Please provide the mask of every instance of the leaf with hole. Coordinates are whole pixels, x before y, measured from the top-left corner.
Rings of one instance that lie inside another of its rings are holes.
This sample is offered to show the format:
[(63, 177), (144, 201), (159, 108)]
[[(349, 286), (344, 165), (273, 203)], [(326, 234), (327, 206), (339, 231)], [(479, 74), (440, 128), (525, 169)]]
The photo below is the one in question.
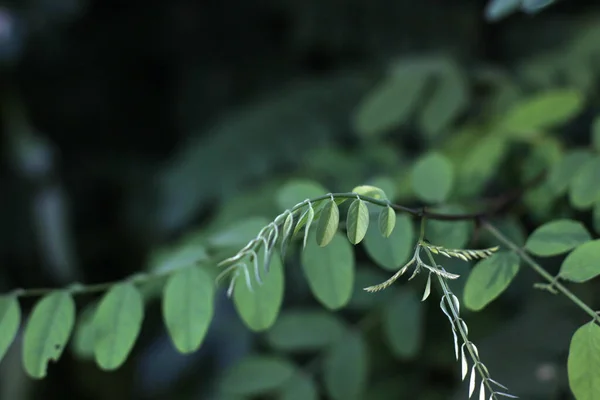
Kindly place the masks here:
[(144, 314), (144, 305), (140, 292), (132, 283), (124, 282), (112, 287), (104, 296), (98, 306), (94, 319), (95, 340), (94, 347), (94, 353), (97, 364), (102, 370), (114, 370), (123, 364), (131, 351), (140, 332)]
[(310, 288), (316, 299), (327, 308), (331, 310), (339, 309), (348, 303), (352, 294), (355, 270), (354, 257), (353, 250), (351, 246), (341, 233), (337, 233), (329, 245), (323, 248), (310, 241), (305, 250), (301, 255), (301, 263)]
[(318, 221), (316, 233), (316, 239), (319, 246), (323, 247), (330, 243), (338, 229), (339, 221), (339, 208), (334, 200), (329, 200), (324, 205)]
[(163, 318), (169, 334), (176, 349), (183, 354), (198, 350), (205, 336), (213, 316), (214, 300), (214, 294), (213, 281), (206, 271), (198, 267), (187, 267), (170, 276), (164, 288), (162, 306)]
[(596, 201), (600, 201), (600, 186), (598, 183), (598, 174), (600, 170), (600, 155), (597, 155), (581, 166), (572, 180), (569, 189), (569, 199), (572, 206), (577, 209), (586, 209), (591, 207)]
[(429, 203), (441, 203), (447, 199), (452, 189), (454, 178), (454, 168), (451, 162), (443, 155), (435, 152), (432, 152), (418, 159), (414, 165), (411, 172), (411, 178), (412, 186), (417, 196), (422, 200)]
[(363, 395), (366, 389), (368, 374), (368, 352), (366, 343), (360, 333), (352, 331), (348, 333), (329, 349), (325, 356), (323, 364), (323, 378), (325, 387), (329, 395), (332, 400), (359, 400), (364, 398)]
[(8, 349), (15, 339), (21, 320), (21, 311), (18, 300), (15, 296), (8, 295), (0, 297), (0, 361), (3, 359)]
[(46, 377), (48, 361), (57, 361), (61, 355), (74, 327), (75, 319), (75, 305), (70, 293), (60, 290), (46, 295), (35, 305), (25, 328), (23, 343), (23, 365), (26, 371), (31, 377), (39, 379)]
[(569, 385), (577, 400), (597, 400), (600, 390), (600, 327), (593, 320), (578, 329), (573, 336), (570, 345), (567, 366)]
[(290, 352), (291, 351), (305, 351), (318, 350), (332, 344), (342, 335), (345, 330), (344, 323), (334, 314), (320, 310), (290, 310), (283, 314), (269, 331), (267, 335), (267, 340), (272, 347), (278, 350)]
[(353, 244), (357, 244), (362, 241), (367, 231), (369, 224), (369, 211), (365, 202), (359, 199), (355, 199), (351, 204), (348, 210), (347, 219), (347, 225), (346, 227), (348, 240)]
[(559, 277), (566, 280), (579, 283), (587, 281), (600, 275), (600, 239), (589, 241), (578, 246), (566, 257), (561, 266), (559, 274)]
[(531, 253), (538, 256), (551, 256), (560, 254), (568, 251), (587, 241), (591, 240), (591, 236), (583, 224), (577, 221), (566, 219), (559, 219), (545, 224), (537, 228), (529, 237), (526, 243), (525, 248)]
[(413, 248), (415, 238), (413, 224), (411, 219), (407, 214), (402, 214), (397, 217), (395, 228), (389, 237), (383, 237), (378, 227), (373, 224), (369, 227), (363, 244), (368, 255), (379, 266), (387, 270), (396, 270), (404, 264), (408, 259)]
[(506, 290), (519, 271), (519, 257), (513, 252), (503, 251), (494, 254), (489, 258), (479, 261), (474, 267), (469, 275), (465, 286), (463, 295), (465, 307), (471, 310), (478, 311), (484, 308)]
[(223, 393), (248, 396), (254, 396), (271, 392), (281, 387), (289, 381), (293, 376), (295, 372), (295, 366), (286, 359), (272, 356), (248, 356), (242, 359), (226, 370), (219, 385), (220, 389)]
[(258, 285), (252, 273), (251, 281), (253, 290), (249, 289), (242, 275), (239, 277), (235, 285), (233, 298), (235, 307), (242, 320), (247, 327), (253, 331), (257, 332), (266, 330), (274, 324), (280, 311), (283, 299), (284, 289), (284, 277), (283, 268), (280, 257), (273, 256), (271, 261), (269, 273), (265, 275), (263, 285)]
[(399, 358), (406, 359), (414, 358), (417, 354), (421, 347), (422, 343), (424, 316), (423, 304), (417, 293), (413, 290), (409, 288), (404, 288), (396, 293), (385, 305), (383, 312), (383, 331), (386, 342), (388, 343), (393, 354)]
[(391, 235), (395, 227), (397, 218), (396, 213), (391, 207), (387, 206), (387, 207), (381, 209), (378, 220), (378, 224), (380, 232), (385, 238), (389, 238)]

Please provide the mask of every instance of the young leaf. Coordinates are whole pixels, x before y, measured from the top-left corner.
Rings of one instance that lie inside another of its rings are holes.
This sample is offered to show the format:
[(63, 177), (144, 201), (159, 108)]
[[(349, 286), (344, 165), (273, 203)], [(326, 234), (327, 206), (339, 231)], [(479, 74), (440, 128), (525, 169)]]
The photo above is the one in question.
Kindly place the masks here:
[(385, 238), (389, 238), (393, 231), (396, 224), (396, 212), (389, 206), (381, 209), (378, 220), (379, 229), (381, 233)]
[(281, 253), (281, 257), (285, 257), (286, 252), (289, 242), (292, 238), (292, 231), (294, 219), (293, 215), (290, 211), (287, 215), (284, 221), (281, 240), (281, 247), (280, 251)]
[(290, 209), (302, 201), (325, 195), (327, 191), (324, 187), (317, 182), (301, 179), (288, 181), (278, 192), (276, 199), (278, 206), (283, 210)]
[(569, 198), (572, 206), (577, 209), (585, 209), (591, 207), (596, 201), (600, 201), (600, 185), (598, 185), (598, 171), (600, 171), (600, 156), (597, 156), (586, 162), (579, 170), (571, 182), (569, 193)]
[(275, 390), (281, 387), (291, 379), (295, 372), (295, 367), (287, 360), (282, 358), (267, 356), (247, 356), (236, 363), (226, 371), (219, 385), (220, 388), (223, 393), (250, 396), (254, 396)]
[(330, 349), (327, 353), (323, 365), (323, 376), (325, 387), (329, 395), (332, 400), (355, 400), (362, 399), (366, 388), (368, 373), (367, 346), (362, 336), (357, 332), (349, 332), (340, 340), (334, 345)]
[(387, 200), (387, 196), (383, 190), (377, 187), (368, 185), (361, 185), (363, 186), (358, 186), (352, 189), (352, 193), (354, 193), (368, 197), (383, 200)]
[(289, 311), (281, 316), (267, 334), (267, 338), (271, 346), (278, 350), (290, 352), (291, 351), (305, 351), (318, 350), (332, 344), (342, 335), (345, 330), (344, 324), (338, 317), (331, 313), (320, 310), (314, 311)]
[(14, 340), (21, 322), (21, 312), (18, 300), (15, 296), (8, 295), (0, 297), (0, 361), (3, 359), (8, 349)]
[(395, 229), (392, 231), (391, 236), (387, 238), (382, 236), (378, 228), (373, 225), (370, 226), (365, 237), (364, 243), (365, 249), (370, 258), (383, 268), (387, 270), (396, 270), (406, 262), (412, 250), (414, 243), (414, 233), (413, 224), (410, 217), (406, 214), (402, 214), (397, 217)]
[(395, 356), (405, 359), (413, 358), (418, 352), (421, 346), (423, 325), (423, 305), (417, 293), (411, 289), (404, 289), (398, 291), (391, 300), (387, 302), (383, 311), (383, 330), (386, 340)]
[(347, 237), (352, 244), (357, 244), (363, 240), (369, 225), (369, 212), (367, 206), (364, 201), (357, 199), (350, 204), (347, 216)]
[(284, 277), (282, 264), (280, 258), (273, 256), (270, 266), (270, 272), (265, 276), (263, 285), (258, 285), (253, 278), (252, 283), (254, 290), (252, 291), (248, 288), (244, 279), (241, 276), (236, 283), (234, 290), (234, 304), (237, 311), (245, 325), (253, 331), (257, 332), (269, 329), (275, 322), (279, 313), (283, 299), (284, 289)]
[(281, 387), (279, 400), (318, 400), (319, 398), (317, 387), (313, 379), (313, 378), (301, 371), (296, 371), (293, 377)]
[(354, 266), (354, 256), (351, 245), (345, 240), (341, 234), (337, 233), (331, 242), (327, 247), (322, 248), (310, 242), (306, 249), (301, 255), (301, 260), (304, 272), (311, 290), (318, 301), (330, 310), (338, 309), (346, 305), (350, 299), (353, 287), (355, 270)]
[(563, 158), (558, 162), (552, 165), (550, 169), (547, 182), (549, 187), (555, 195), (561, 195), (565, 193), (570, 185), (573, 179), (578, 173), (582, 166), (584, 165), (593, 158), (593, 153), (587, 149), (574, 149), (565, 154)]
[(600, 264), (598, 261), (600, 257), (600, 239), (589, 241), (580, 245), (567, 256), (563, 262), (559, 273), (559, 277), (569, 281), (581, 283), (594, 278), (600, 274)]
[(164, 321), (173, 343), (178, 351), (185, 354), (195, 351), (200, 347), (212, 319), (214, 306), (213, 302), (214, 294), (213, 281), (206, 271), (198, 267), (193, 266), (182, 269), (169, 278), (164, 288), (162, 307)]
[(501, 294), (509, 285), (518, 272), (519, 268), (519, 257), (514, 253), (505, 251), (496, 253), (490, 257), (480, 261), (475, 265), (466, 282), (463, 295), (465, 307), (472, 310), (477, 311), (481, 310)]
[(329, 200), (323, 207), (317, 227), (316, 235), (316, 239), (319, 246), (323, 247), (330, 243), (338, 229), (339, 221), (339, 208), (334, 200)]
[(452, 189), (454, 178), (454, 171), (452, 163), (444, 156), (438, 153), (432, 152), (420, 158), (413, 167), (411, 175), (412, 186), (416, 194), (421, 200), (431, 203), (441, 203), (447, 199)]
[(535, 230), (529, 237), (525, 246), (526, 250), (537, 256), (551, 256), (560, 254), (568, 251), (587, 241), (591, 240), (591, 236), (583, 224), (577, 221), (566, 219), (559, 219), (545, 224)]
[(600, 327), (592, 320), (578, 329), (573, 336), (570, 345), (567, 367), (568, 373), (569, 385), (573, 393), (578, 400), (595, 400), (600, 392)]
[(104, 296), (98, 306), (93, 322), (96, 333), (94, 347), (94, 353), (97, 364), (102, 370), (114, 370), (123, 364), (127, 358), (139, 334), (144, 316), (144, 305), (141, 295), (136, 287), (127, 281), (113, 286)]
[(26, 325), (23, 342), (23, 365), (27, 373), (33, 378), (40, 379), (46, 377), (48, 361), (55, 361), (59, 359), (70, 336), (75, 322), (75, 304), (70, 294), (65, 291), (56, 291), (45, 296), (36, 304)]

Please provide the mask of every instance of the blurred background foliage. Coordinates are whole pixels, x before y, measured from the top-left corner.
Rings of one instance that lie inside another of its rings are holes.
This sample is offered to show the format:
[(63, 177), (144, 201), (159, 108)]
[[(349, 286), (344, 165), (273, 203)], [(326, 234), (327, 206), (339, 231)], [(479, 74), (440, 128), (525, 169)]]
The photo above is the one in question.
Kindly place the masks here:
[[(141, 272), (163, 271), (194, 259), (218, 261), (233, 254), (278, 213), (306, 198), (367, 183), (382, 187), (392, 199), (405, 205), (417, 204), (410, 182), (410, 168), (418, 157), (436, 149), (454, 163), (455, 183), (447, 210), (459, 211), (483, 197), (508, 190), (561, 160), (567, 149), (588, 146), (593, 118), (597, 114), (600, 67), (600, 7), (592, 0), (564, 0), (536, 13), (553, 1), (405, 0), (206, 1), (24, 0), (0, 4), (0, 39), (2, 130), (0, 177), (0, 289), (65, 286), (74, 282), (95, 283), (116, 280)], [(291, 252), (285, 266), (285, 295), (276, 326), (261, 334), (250, 333), (220, 289), (208, 335), (199, 351), (185, 356), (176, 352), (160, 318), (161, 280), (141, 287), (147, 307), (141, 335), (127, 363), (113, 373), (99, 371), (90, 352), (89, 322), (97, 296), (78, 296), (78, 320), (74, 337), (59, 363), (51, 365), (47, 379), (33, 382), (21, 369), (19, 337), (0, 365), (0, 398), (155, 399), (424, 399), (465, 398), (452, 352), (451, 333), (435, 302), (421, 303), (410, 285), (400, 284), (376, 296), (360, 289), (381, 279), (408, 257), (409, 246), (388, 248), (367, 238), (364, 246), (356, 246), (354, 292), (346, 308), (330, 312), (314, 298), (303, 275), (300, 252)], [(569, 399), (565, 358), (571, 334), (585, 320), (560, 297), (531, 289), (536, 278), (524, 269), (508, 290), (482, 313), (465, 313), (472, 335), (494, 377), (524, 399)], [(564, 200), (565, 188), (558, 177), (557, 186), (541, 185), (526, 196), (524, 204), (495, 222), (518, 243), (541, 222), (568, 215), (600, 230), (600, 205), (593, 217)], [(455, 247), (497, 244), (486, 237), (473, 237), (473, 225), (437, 223), (427, 235), (433, 243)], [(579, 288), (579, 294), (589, 302), (598, 304), (597, 283)], [(535, 124), (535, 113), (558, 113), (551, 126)], [(446, 269), (466, 274), (470, 265), (449, 260)], [(25, 313), (35, 301), (26, 297), (21, 303)], [(532, 95), (551, 92), (538, 105)], [(452, 286), (459, 298), (464, 280)], [(560, 263), (551, 260), (546, 265), (552, 272)], [(525, 120), (517, 114), (528, 104)]]

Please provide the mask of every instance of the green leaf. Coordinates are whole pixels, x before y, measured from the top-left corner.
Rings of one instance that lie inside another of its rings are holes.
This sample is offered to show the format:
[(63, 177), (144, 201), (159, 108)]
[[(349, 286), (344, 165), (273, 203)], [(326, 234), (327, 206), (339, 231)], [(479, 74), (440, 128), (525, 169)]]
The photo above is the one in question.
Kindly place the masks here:
[(387, 302), (383, 311), (383, 331), (386, 340), (395, 356), (405, 359), (412, 358), (416, 356), (422, 344), (423, 317), (423, 310), (422, 303), (417, 293), (413, 289), (404, 289), (397, 292), (391, 300)]
[(530, 138), (536, 136), (542, 132), (553, 128), (559, 125), (566, 123), (580, 113), (584, 105), (584, 96), (580, 91), (573, 89), (557, 89), (543, 92), (524, 99), (516, 103), (509, 111), (501, 123), (501, 129), (513, 137), (524, 139)]
[(600, 393), (600, 327), (593, 320), (578, 329), (573, 336), (570, 345), (567, 367), (569, 383), (570, 388), (575, 396), (577, 400), (598, 400)]
[(276, 198), (278, 206), (283, 210), (291, 208), (307, 199), (311, 199), (322, 196), (329, 192), (321, 185), (317, 182), (301, 179), (291, 180), (284, 184), (278, 192)]
[(21, 322), (21, 312), (18, 300), (15, 296), (8, 295), (0, 297), (0, 361), (3, 359), (8, 349), (13, 342)]
[(526, 250), (537, 256), (551, 256), (560, 254), (568, 251), (587, 241), (591, 240), (591, 236), (583, 224), (577, 221), (566, 219), (559, 219), (545, 224), (535, 230), (529, 237), (525, 246)]
[(396, 223), (396, 212), (389, 206), (381, 209), (378, 220), (378, 224), (381, 235), (386, 238), (390, 237), (395, 227)]
[(600, 116), (597, 116), (594, 120), (592, 126), (591, 143), (593, 148), (598, 152), (600, 152)]
[(518, 272), (519, 268), (519, 258), (515, 253), (503, 251), (494, 254), (489, 258), (479, 261), (474, 267), (467, 280), (464, 291), (464, 303), (466, 308), (476, 311), (481, 310), (500, 295), (510, 284)]
[(314, 381), (311, 377), (300, 371), (297, 371), (291, 379), (283, 385), (280, 391), (280, 395), (279, 400), (318, 400), (319, 398), (317, 387)]
[[(452, 249), (456, 249), (465, 247), (472, 231), (473, 223), (469, 221), (450, 221), (431, 220), (427, 221), (425, 238), (432, 244)], [(439, 207), (430, 210), (440, 213), (452, 215), (462, 214), (466, 212), (462, 207), (450, 205)]]
[[(247, 286), (243, 276), (239, 277), (234, 289), (234, 304), (239, 315), (247, 327), (253, 331), (258, 332), (266, 330), (272, 326), (275, 322), (279, 313), (282, 304), (284, 291), (284, 277), (282, 264), (280, 258), (274, 254), (271, 260), (269, 273), (265, 275), (263, 285), (259, 285), (252, 277), (252, 291)], [(251, 272), (251, 276), (255, 275)]]
[(586, 209), (592, 206), (596, 201), (600, 201), (600, 186), (598, 183), (598, 171), (600, 171), (600, 156), (597, 156), (586, 162), (578, 171), (571, 182), (569, 194), (569, 198), (572, 206), (577, 209)]
[(368, 185), (361, 185), (363, 186), (358, 186), (352, 189), (352, 193), (355, 193), (363, 196), (370, 197), (375, 199), (384, 200), (388, 200), (387, 196), (383, 190), (377, 187)]
[(197, 350), (201, 345), (213, 316), (214, 302), (214, 286), (211, 278), (206, 271), (197, 267), (188, 267), (172, 275), (168, 280), (164, 288), (162, 310), (165, 324), (175, 347), (181, 353), (189, 353)]
[(323, 365), (323, 373), (324, 385), (332, 400), (357, 400), (362, 399), (366, 388), (368, 373), (368, 362), (367, 358), (368, 352), (367, 346), (362, 336), (357, 332), (349, 332), (340, 340), (327, 352)]
[(352, 244), (357, 244), (362, 241), (367, 231), (369, 224), (369, 211), (365, 202), (359, 199), (355, 199), (350, 205), (347, 216), (347, 237)]
[(499, 172), (499, 167), (506, 156), (510, 147), (507, 142), (506, 138), (495, 134), (491, 134), (471, 144), (467, 154), (463, 154), (465, 150), (461, 150), (457, 175), (458, 175), (456, 190), (463, 195), (468, 196), (474, 195), (480, 193), (486, 183)]
[(141, 295), (136, 287), (128, 282), (115, 284), (105, 295), (98, 306), (94, 319), (94, 327), (96, 334), (94, 349), (95, 358), (99, 367), (104, 370), (114, 370), (123, 364), (127, 358), (140, 332), (144, 314), (144, 305)]
[(402, 214), (397, 217), (396, 226), (389, 238), (383, 237), (377, 226), (371, 225), (368, 230), (363, 244), (368, 255), (378, 265), (387, 270), (397, 270), (406, 262), (411, 253), (414, 243), (414, 233), (413, 224), (411, 219), (407, 214)]
[(554, 164), (550, 169), (547, 182), (555, 195), (561, 195), (565, 193), (576, 175), (583, 165), (593, 158), (593, 154), (587, 149), (575, 149), (566, 153), (562, 159), (559, 162)]
[(336, 233), (330, 244), (326, 248), (318, 247), (315, 243), (309, 242), (305, 251), (301, 255), (301, 263), (310, 288), (316, 299), (327, 308), (331, 310), (335, 310), (343, 307), (349, 302), (352, 293), (355, 271), (355, 264), (353, 250), (351, 246), (345, 239), (342, 234)]
[(566, 280), (579, 283), (587, 281), (599, 275), (600, 275), (600, 239), (589, 241), (580, 245), (567, 256), (563, 262), (559, 273), (559, 277)]
[(267, 334), (267, 338), (271, 346), (277, 350), (286, 351), (303, 351), (318, 350), (332, 344), (342, 335), (345, 330), (344, 324), (338, 317), (331, 313), (320, 310), (310, 311), (297, 311), (288, 311), (281, 316)]
[(597, 234), (600, 234), (600, 201), (599, 201), (595, 203), (593, 211), (593, 223), (594, 229)]
[(334, 200), (329, 200), (323, 207), (317, 227), (316, 235), (316, 239), (319, 246), (323, 247), (330, 243), (338, 229), (339, 221), (339, 208)]
[(71, 344), (73, 353), (79, 358), (85, 360), (92, 360), (94, 357), (94, 351), (95, 331), (93, 321), (99, 303), (95, 301), (88, 304), (78, 315), (72, 341)]
[(246, 219), (232, 224), (223, 230), (211, 236), (209, 240), (209, 244), (214, 247), (224, 248), (235, 247), (240, 247), (245, 245), (257, 235), (260, 230), (271, 222), (267, 218), (261, 217), (250, 217)]
[(269, 356), (247, 356), (235, 364), (226, 371), (219, 385), (223, 393), (250, 396), (254, 396), (273, 391), (281, 387), (289, 381), (293, 376), (295, 372), (295, 367), (287, 360), (282, 358)]
[(23, 365), (26, 372), (33, 378), (40, 379), (46, 377), (48, 361), (57, 361), (61, 355), (74, 327), (75, 317), (75, 304), (70, 294), (65, 291), (56, 291), (45, 296), (36, 304), (26, 325), (23, 342)]
[(454, 172), (452, 163), (444, 156), (436, 152), (432, 152), (420, 158), (415, 164), (411, 172), (411, 179), (413, 188), (417, 196), (422, 200), (431, 203), (439, 203), (445, 201), (448, 197), (452, 188), (454, 177)]

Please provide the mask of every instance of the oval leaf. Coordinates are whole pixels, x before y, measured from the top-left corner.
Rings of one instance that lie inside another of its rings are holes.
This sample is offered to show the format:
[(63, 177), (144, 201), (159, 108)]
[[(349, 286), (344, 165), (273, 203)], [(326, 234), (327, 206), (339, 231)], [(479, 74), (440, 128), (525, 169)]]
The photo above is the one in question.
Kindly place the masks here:
[(94, 353), (97, 364), (102, 370), (114, 370), (123, 364), (127, 358), (139, 334), (144, 316), (143, 300), (137, 288), (132, 284), (127, 282), (115, 285), (106, 293), (99, 304), (93, 321), (95, 333)]
[(376, 199), (383, 200), (387, 200), (387, 196), (383, 190), (377, 187), (368, 185), (361, 185), (363, 186), (358, 186), (353, 189), (352, 192), (363, 196), (370, 197)]
[(94, 345), (95, 333), (93, 321), (95, 314), (97, 310), (98, 302), (91, 302), (78, 314), (75, 328), (74, 329), (73, 339), (71, 342), (71, 348), (74, 354), (80, 359), (89, 360), (93, 360), (94, 356)]
[(387, 270), (396, 270), (406, 262), (411, 253), (414, 243), (414, 233), (413, 224), (410, 217), (405, 214), (397, 216), (396, 226), (389, 238), (383, 237), (376, 226), (370, 226), (364, 241), (365, 249), (370, 258), (383, 268)]
[(311, 242), (306, 249), (301, 255), (301, 260), (304, 272), (312, 292), (319, 302), (331, 310), (339, 309), (348, 303), (352, 294), (355, 270), (354, 265), (354, 256), (351, 245), (346, 241), (342, 235), (338, 233), (334, 237), (329, 246), (322, 248)]
[(567, 368), (568, 372), (569, 385), (577, 400), (597, 400), (600, 390), (600, 327), (593, 320), (578, 329), (573, 336), (570, 344)]
[(367, 347), (362, 336), (357, 332), (349, 332), (340, 340), (327, 352), (323, 365), (323, 376), (325, 387), (332, 400), (355, 400), (364, 399), (363, 395), (366, 388), (368, 374), (367, 355)]
[(597, 156), (586, 162), (578, 171), (571, 182), (569, 190), (569, 198), (572, 206), (577, 209), (586, 209), (592, 206), (596, 201), (600, 201), (600, 185), (598, 185), (598, 171), (600, 171), (600, 156)]
[(316, 239), (319, 246), (323, 247), (330, 243), (338, 229), (339, 221), (339, 208), (334, 200), (329, 200), (323, 207), (317, 227), (316, 235)]
[(465, 307), (472, 310), (477, 311), (482, 309), (500, 295), (509, 285), (518, 272), (519, 268), (519, 257), (514, 253), (505, 251), (497, 253), (486, 259), (480, 261), (475, 265), (466, 282), (463, 295)]
[(525, 248), (534, 255), (541, 256), (551, 256), (560, 254), (568, 251), (587, 241), (591, 240), (591, 236), (585, 227), (580, 222), (567, 219), (560, 219), (545, 224), (535, 230), (529, 237), (526, 243)]
[(396, 223), (396, 212), (389, 206), (382, 209), (379, 215), (378, 221), (379, 229), (381, 233), (384, 237), (389, 238), (394, 230)]
[(285, 359), (268, 356), (248, 356), (239, 361), (226, 371), (220, 383), (221, 391), (228, 394), (232, 394), (250, 396), (254, 396), (277, 389), (289, 381), (293, 376), (295, 372), (295, 366)]
[(47, 365), (50, 360), (57, 361), (60, 357), (73, 329), (75, 320), (75, 304), (70, 294), (65, 291), (56, 291), (45, 296), (35, 305), (25, 329), (23, 344), (23, 365), (26, 371), (31, 377), (40, 379), (46, 376), (47, 370)]
[(0, 361), (3, 359), (8, 349), (13, 342), (21, 322), (21, 312), (18, 300), (15, 296), (0, 296)]
[(267, 338), (271, 346), (278, 350), (289, 351), (296, 351), (317, 350), (330, 345), (336, 341), (344, 331), (344, 325), (333, 313), (322, 311), (288, 311), (280, 317), (276, 323), (268, 333)]
[(270, 265), (270, 271), (265, 275), (263, 285), (259, 285), (254, 279), (254, 274), (251, 272), (253, 291), (249, 288), (242, 276), (239, 277), (234, 288), (234, 304), (237, 311), (246, 326), (250, 329), (256, 332), (263, 331), (271, 327), (276, 320), (280, 310), (283, 299), (284, 289), (284, 280), (283, 269), (280, 257), (273, 253)]
[(600, 262), (598, 261), (600, 258), (600, 239), (587, 242), (579, 246), (568, 255), (563, 262), (559, 274), (560, 278), (574, 282), (580, 283), (594, 278), (600, 274)]
[(452, 188), (454, 177), (454, 171), (452, 163), (443, 155), (434, 152), (421, 157), (415, 164), (411, 172), (411, 179), (413, 188), (416, 194), (421, 200), (431, 203), (440, 203), (446, 200), (449, 195)]
[(397, 292), (385, 305), (383, 317), (383, 330), (386, 340), (394, 354), (399, 357), (404, 359), (414, 357), (419, 351), (421, 344), (423, 321), (423, 305), (417, 293), (411, 289), (404, 289)]
[(357, 244), (362, 241), (367, 231), (369, 224), (369, 213), (368, 208), (365, 202), (359, 199), (355, 199), (350, 205), (347, 216), (347, 237), (352, 244)]
[(188, 353), (197, 350), (201, 345), (213, 316), (213, 305), (214, 292), (212, 279), (204, 270), (197, 267), (187, 267), (169, 277), (164, 289), (162, 308), (165, 324), (175, 347), (180, 353)]

